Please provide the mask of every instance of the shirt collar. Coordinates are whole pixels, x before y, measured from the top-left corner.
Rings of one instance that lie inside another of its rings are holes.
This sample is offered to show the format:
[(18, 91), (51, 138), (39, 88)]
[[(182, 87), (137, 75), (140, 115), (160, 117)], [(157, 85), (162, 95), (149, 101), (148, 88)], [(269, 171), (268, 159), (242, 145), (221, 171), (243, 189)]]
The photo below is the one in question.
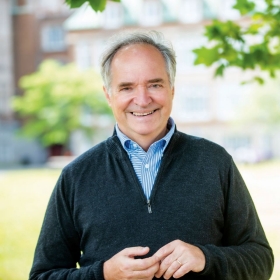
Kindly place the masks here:
[[(167, 127), (169, 130), (167, 134), (162, 138), (153, 143), (151, 146), (154, 146), (161, 145), (162, 152), (164, 151), (168, 144), (170, 140), (174, 133), (175, 129), (175, 124), (174, 120), (170, 117), (168, 120)], [(137, 143), (132, 140), (120, 131), (118, 124), (115, 125), (116, 133), (124, 149), (128, 152), (139, 147), (141, 148)]]

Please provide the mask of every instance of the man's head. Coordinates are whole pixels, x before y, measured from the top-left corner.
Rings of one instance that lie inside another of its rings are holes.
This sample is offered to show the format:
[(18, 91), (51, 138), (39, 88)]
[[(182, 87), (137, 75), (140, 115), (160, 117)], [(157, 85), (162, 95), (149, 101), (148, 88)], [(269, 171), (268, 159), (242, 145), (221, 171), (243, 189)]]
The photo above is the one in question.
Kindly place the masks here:
[[(105, 85), (104, 88), (105, 95), (111, 107), (120, 130), (131, 139), (138, 143), (143, 149), (147, 150), (152, 143), (161, 138), (166, 134), (166, 130), (167, 122), (171, 112), (174, 93), (175, 57), (173, 50), (163, 45), (158, 46), (149, 36), (141, 33), (126, 36), (127, 40), (121, 38), (118, 44), (114, 43), (103, 59), (103, 77)], [(162, 52), (163, 48), (166, 51)]]
[(169, 41), (165, 40), (162, 34), (156, 31), (143, 32), (139, 31), (128, 33), (121, 33), (116, 35), (112, 37), (101, 59), (101, 73), (105, 88), (110, 92), (112, 75), (111, 70), (111, 64), (114, 57), (117, 52), (122, 48), (129, 45), (138, 44), (148, 44), (153, 46), (157, 48), (160, 52), (165, 60), (166, 70), (168, 74), (170, 85), (172, 87), (174, 86), (176, 71), (176, 58), (175, 53)]

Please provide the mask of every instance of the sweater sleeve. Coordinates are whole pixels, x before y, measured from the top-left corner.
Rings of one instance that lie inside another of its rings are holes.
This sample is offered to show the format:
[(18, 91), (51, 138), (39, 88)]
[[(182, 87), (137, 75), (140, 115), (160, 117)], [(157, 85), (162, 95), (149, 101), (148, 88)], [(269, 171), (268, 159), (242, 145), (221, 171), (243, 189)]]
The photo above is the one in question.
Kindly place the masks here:
[(75, 279), (85, 279), (103, 279), (103, 261), (95, 261), (92, 265), (79, 268), (75, 267), (81, 257), (80, 246), (80, 239), (79, 234), (75, 227), (72, 216), (72, 210), (70, 206), (70, 196), (68, 192), (69, 184), (65, 184), (63, 172), (58, 181), (50, 198), (36, 248), (32, 267), (30, 272), (29, 279), (32, 280), (38, 279), (42, 280), (46, 279), (50, 280)]
[(228, 174), (228, 180), (225, 184), (225, 223), (223, 235), (223, 246), (217, 246), (209, 244), (203, 246), (198, 245), (205, 255), (206, 259), (206, 265), (204, 270), (201, 274), (215, 279), (236, 280), (264, 280), (269, 279), (272, 273), (274, 260), (272, 250), (267, 240), (252, 200), (245, 184), (238, 170), (233, 161), (231, 161), (231, 165)]

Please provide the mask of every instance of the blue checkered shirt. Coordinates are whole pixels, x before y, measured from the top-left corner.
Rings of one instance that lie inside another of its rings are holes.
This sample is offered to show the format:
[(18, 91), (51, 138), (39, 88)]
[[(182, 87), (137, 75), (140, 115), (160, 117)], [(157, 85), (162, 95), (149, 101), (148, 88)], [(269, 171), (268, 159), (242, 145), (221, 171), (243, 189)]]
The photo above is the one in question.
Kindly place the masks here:
[(160, 166), (161, 160), (163, 153), (169, 142), (175, 130), (175, 124), (172, 118), (169, 118), (167, 126), (169, 128), (169, 132), (161, 139), (153, 143), (146, 152), (135, 142), (130, 139), (120, 131), (116, 123), (116, 131), (117, 135), (121, 142), (123, 147), (128, 154), (133, 166), (137, 176), (141, 184), (148, 201), (150, 196), (154, 183), (158, 170)]

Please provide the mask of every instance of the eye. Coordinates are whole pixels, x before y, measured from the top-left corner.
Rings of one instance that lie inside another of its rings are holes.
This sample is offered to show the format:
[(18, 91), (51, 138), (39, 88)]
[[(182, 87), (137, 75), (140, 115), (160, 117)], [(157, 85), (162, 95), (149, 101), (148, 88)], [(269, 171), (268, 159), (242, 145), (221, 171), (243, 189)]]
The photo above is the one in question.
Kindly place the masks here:
[(163, 86), (160, 84), (152, 84), (150, 87), (154, 88), (158, 89), (156, 88), (161, 88)]
[(131, 87), (124, 87), (119, 90), (121, 91), (127, 91), (131, 90)]

